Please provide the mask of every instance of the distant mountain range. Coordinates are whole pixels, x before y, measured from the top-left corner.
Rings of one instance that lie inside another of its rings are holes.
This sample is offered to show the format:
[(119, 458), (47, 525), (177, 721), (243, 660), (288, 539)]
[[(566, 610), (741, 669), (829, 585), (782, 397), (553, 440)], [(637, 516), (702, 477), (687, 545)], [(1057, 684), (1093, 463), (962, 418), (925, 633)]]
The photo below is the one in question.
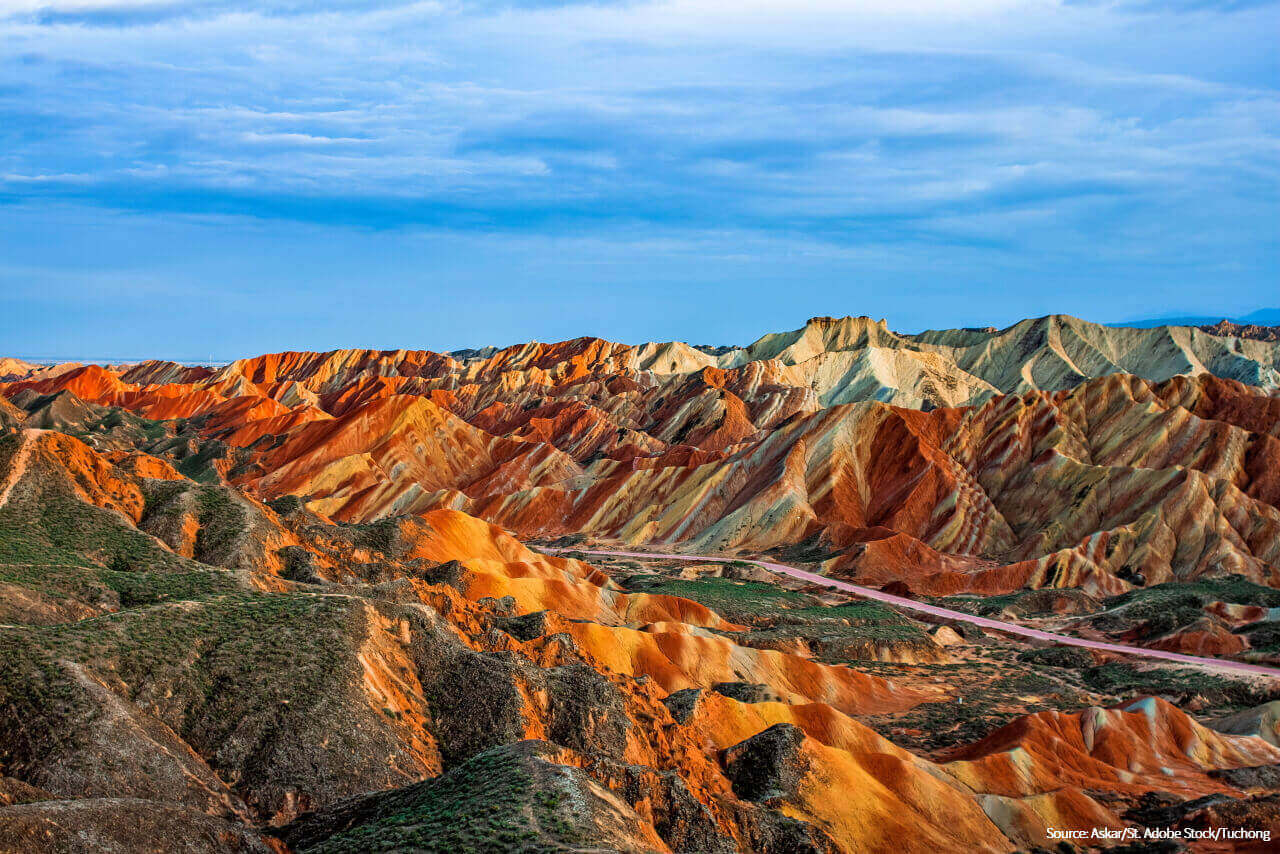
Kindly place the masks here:
[(1213, 326), (1224, 320), (1242, 326), (1280, 326), (1280, 308), (1269, 308), (1255, 311), (1245, 315), (1235, 317), (1200, 315), (1174, 315), (1161, 317), (1131, 320), (1106, 324), (1113, 327), (1152, 328), (1162, 326)]

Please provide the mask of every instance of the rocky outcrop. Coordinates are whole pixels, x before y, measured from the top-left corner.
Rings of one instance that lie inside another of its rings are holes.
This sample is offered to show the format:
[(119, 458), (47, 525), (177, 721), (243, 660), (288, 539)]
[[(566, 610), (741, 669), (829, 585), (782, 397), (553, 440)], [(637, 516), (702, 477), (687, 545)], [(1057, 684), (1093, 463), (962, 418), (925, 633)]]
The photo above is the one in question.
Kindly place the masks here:
[(1272, 745), (1280, 747), (1280, 701), (1274, 701), (1263, 705), (1245, 710), (1215, 721), (1209, 725), (1217, 731), (1229, 734), (1258, 736)]

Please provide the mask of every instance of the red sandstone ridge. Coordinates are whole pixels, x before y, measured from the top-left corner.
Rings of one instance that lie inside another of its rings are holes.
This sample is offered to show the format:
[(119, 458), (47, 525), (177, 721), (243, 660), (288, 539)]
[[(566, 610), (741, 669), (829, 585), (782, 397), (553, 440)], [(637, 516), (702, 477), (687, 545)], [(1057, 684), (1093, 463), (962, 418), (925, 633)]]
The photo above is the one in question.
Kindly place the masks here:
[(4, 396), (24, 400), (61, 393), (156, 420), (179, 421), (228, 446), (214, 468), (261, 499), (299, 494), (320, 514), (350, 522), (441, 508), (462, 509), (528, 537), (581, 533), (633, 543), (686, 543), (701, 549), (766, 549), (806, 542), (827, 553), (826, 571), (869, 584), (903, 581), (917, 594), (1002, 593), (1025, 586), (1078, 586), (1092, 593), (1118, 594), (1139, 577), (1147, 584), (1225, 572), (1276, 584), (1280, 535), (1280, 409), (1273, 343), (1184, 329), (1118, 330), (1055, 316), (999, 330), (955, 330), (904, 337), (866, 319), (823, 320), (715, 355), (678, 343), (633, 347), (588, 338), (471, 354), (365, 350), (270, 354), (211, 370), (151, 361), (117, 371), (91, 365), (3, 384)]
[(255, 483), (263, 495), (304, 494), (312, 496), (316, 510), (336, 518), (361, 519), (424, 510), (440, 500), (432, 495), (446, 490), (479, 495), (520, 491), (541, 485), (560, 483), (581, 471), (573, 461), (553, 446), (491, 436), (424, 398), (400, 394), (375, 401), (341, 418), (315, 421), (288, 433), (284, 443), (262, 455), (257, 465), (265, 474)]
[(1280, 340), (1280, 327), (1274, 326), (1264, 326), (1256, 324), (1239, 324), (1224, 319), (1215, 324), (1199, 327), (1203, 330), (1217, 336), (1231, 336), (1272, 342)]

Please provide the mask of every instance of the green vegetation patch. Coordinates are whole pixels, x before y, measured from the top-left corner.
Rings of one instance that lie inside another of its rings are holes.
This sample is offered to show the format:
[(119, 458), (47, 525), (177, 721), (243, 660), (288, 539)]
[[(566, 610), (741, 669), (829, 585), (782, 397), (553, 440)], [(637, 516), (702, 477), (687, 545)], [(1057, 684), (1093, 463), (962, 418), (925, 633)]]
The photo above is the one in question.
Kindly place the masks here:
[[(363, 632), (360, 609), (352, 609), (348, 600), (304, 595), (235, 593), (196, 602), (176, 602), (133, 609), (61, 625), (0, 630), (0, 732), (24, 733), (37, 721), (56, 730), (57, 709), (76, 695), (71, 678), (57, 662), (76, 662), (110, 682), (122, 684), (130, 700), (157, 710), (160, 717), (203, 755), (214, 756), (218, 767), (241, 767), (247, 756), (279, 726), (280, 710), (332, 706), (351, 667), (347, 636)], [(0, 740), (0, 749), (14, 751), (46, 749), (45, 745), (17, 738)]]
[(233, 592), (239, 589), (239, 582), (232, 574), (223, 570), (203, 570), (158, 572), (144, 571), (120, 571), (107, 569), (96, 573), (103, 583), (118, 594), (123, 609), (169, 601), (202, 599), (216, 594)]
[(1084, 684), (1094, 691), (1115, 696), (1121, 701), (1140, 696), (1153, 695), (1171, 696), (1180, 701), (1199, 695), (1214, 709), (1231, 710), (1247, 708), (1280, 699), (1280, 689), (1259, 687), (1248, 682), (1214, 675), (1200, 670), (1159, 668), (1140, 670), (1127, 664), (1109, 663), (1090, 668), (1081, 673)]
[(1203, 578), (1188, 582), (1171, 582), (1147, 588), (1136, 589), (1103, 601), (1107, 608), (1138, 605), (1153, 608), (1176, 606), (1194, 603), (1201, 606), (1214, 601), (1269, 607), (1280, 607), (1280, 590), (1256, 584), (1240, 576), (1234, 575), (1216, 578)]
[(1267, 653), (1280, 652), (1280, 621), (1274, 620), (1268, 620), (1248, 625), (1238, 630), (1240, 634), (1245, 635), (1254, 649), (1260, 652)]
[[(580, 829), (585, 819), (565, 783), (546, 772), (557, 769), (534, 770), (541, 762), (513, 755), (520, 746), (502, 746), (480, 753), (436, 779), (354, 801), (347, 807), (355, 816), (339, 810), (335, 825), (353, 825), (321, 840), (310, 839), (324, 828), (303, 827), (294, 833), (286, 830), (286, 837), (297, 850), (318, 854), (353, 854), (359, 852), (416, 851), (467, 854), (502, 851), (557, 852), (585, 841)], [(316, 820), (323, 823), (327, 817), (321, 814)]]
[(646, 575), (629, 576), (623, 583), (628, 590), (653, 594), (664, 594), (690, 599), (705, 605), (731, 620), (737, 621), (772, 615), (783, 609), (801, 608), (814, 602), (811, 597), (764, 582), (742, 581), (713, 577), (698, 579), (679, 579)]
[(857, 602), (836, 606), (808, 606), (787, 611), (777, 615), (773, 623), (777, 632), (802, 628), (805, 637), (827, 637), (860, 638), (879, 641), (926, 641), (927, 635), (921, 626), (883, 605), (875, 602)]
[(209, 563), (221, 563), (226, 560), (241, 536), (246, 523), (245, 513), (232, 498), (229, 488), (216, 485), (206, 485), (196, 488), (196, 503), (197, 515), (200, 526), (195, 543), (195, 553), (198, 558)]
[[(1041, 673), (1014, 662), (998, 664), (988, 662), (924, 665), (924, 669), (946, 677), (955, 688), (960, 699), (922, 704), (902, 713), (860, 719), (897, 743), (926, 752), (948, 749), (977, 741), (1024, 715), (1055, 709), (1072, 710), (1091, 705), (1088, 695), (1056, 673)], [(893, 665), (882, 665), (878, 672), (891, 677), (902, 670)], [(1023, 701), (1021, 697), (1039, 697), (1034, 701)], [(861, 669), (876, 670), (860, 664)]]
[(1066, 669), (1081, 670), (1091, 667), (1094, 663), (1093, 655), (1086, 650), (1077, 647), (1059, 646), (1026, 649), (1018, 653), (1017, 658), (1019, 662)]
[(1259, 585), (1238, 576), (1202, 579), (1191, 582), (1172, 582), (1143, 589), (1136, 589), (1103, 601), (1108, 611), (1091, 621), (1098, 630), (1112, 633), (1124, 631), (1137, 625), (1144, 626), (1139, 640), (1160, 637), (1192, 625), (1205, 616), (1204, 607), (1214, 601), (1269, 607), (1280, 607), (1280, 591)]
[(208, 569), (193, 569), (189, 571), (123, 571), (103, 568), (48, 565), (0, 564), (0, 582), (21, 586), (58, 600), (73, 599), (88, 603), (111, 601), (110, 592), (116, 593), (121, 609), (173, 600), (197, 599), (238, 589), (238, 581), (227, 571)]
[(145, 418), (122, 408), (112, 406), (100, 419), (86, 424), (84, 432), (88, 434), (116, 432), (143, 438), (150, 442), (155, 442), (167, 434), (166, 422)]
[(177, 463), (176, 467), (177, 471), (186, 477), (203, 484), (216, 484), (221, 482), (221, 477), (214, 463), (225, 456), (228, 449), (226, 444), (218, 440), (207, 440), (201, 445), (196, 453), (187, 456)]
[(117, 597), (121, 608), (171, 600), (197, 598), (237, 589), (238, 583), (229, 573), (202, 565), (170, 552), (115, 513), (81, 501), (72, 496), (46, 490), (38, 495), (15, 496), (0, 512), (0, 581), (26, 588), (57, 601), (73, 599), (96, 606), (114, 607)]
[(887, 606), (877, 602), (860, 601), (841, 605), (825, 606), (811, 606), (793, 609), (779, 619), (787, 621), (819, 622), (839, 622), (854, 625), (873, 625), (894, 622), (908, 624), (908, 620)]
[(821, 660), (832, 663), (866, 659), (882, 643), (929, 643), (927, 635), (919, 625), (878, 602), (856, 602), (839, 605), (825, 605), (816, 597), (765, 582), (735, 580), (711, 576), (697, 579), (680, 579), (650, 575), (638, 575), (627, 578), (623, 585), (631, 590), (677, 596), (700, 602), (732, 621), (752, 626), (752, 630), (739, 641), (749, 645), (781, 649), (796, 638), (814, 642), (814, 653)]
[(116, 514), (67, 496), (46, 494), (35, 500), (12, 501), (0, 510), (0, 564), (15, 564), (131, 567), (135, 566), (181, 568), (182, 559), (161, 547), (151, 538), (135, 529)]

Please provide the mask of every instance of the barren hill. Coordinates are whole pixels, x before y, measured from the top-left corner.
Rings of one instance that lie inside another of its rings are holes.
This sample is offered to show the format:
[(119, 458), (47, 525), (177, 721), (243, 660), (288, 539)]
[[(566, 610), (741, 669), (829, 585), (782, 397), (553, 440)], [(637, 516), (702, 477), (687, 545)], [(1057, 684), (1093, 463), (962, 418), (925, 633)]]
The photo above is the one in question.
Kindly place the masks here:
[(1001, 329), (956, 329), (901, 335), (868, 318), (815, 318), (798, 330), (768, 335), (743, 348), (698, 348), (677, 342), (633, 346), (589, 338), (459, 353), (354, 350), (275, 354), (240, 360), (215, 370), (156, 361), (113, 369), (92, 365), (0, 385), (4, 395), (29, 411), (32, 426), (100, 423), (104, 407), (147, 421), (174, 424), (200, 438), (129, 445), (229, 480), (263, 501), (294, 494), (323, 516), (354, 523), (441, 508), (464, 510), (529, 538), (582, 534), (629, 543), (678, 543), (705, 549), (770, 549), (804, 544), (824, 555), (828, 571), (873, 584), (898, 580), (926, 593), (1003, 593), (1026, 586), (1079, 586), (1094, 594), (1118, 594), (1132, 586), (1231, 573), (1276, 584), (1279, 556), (1280, 343), (1187, 327), (1122, 330), (1055, 315)]

